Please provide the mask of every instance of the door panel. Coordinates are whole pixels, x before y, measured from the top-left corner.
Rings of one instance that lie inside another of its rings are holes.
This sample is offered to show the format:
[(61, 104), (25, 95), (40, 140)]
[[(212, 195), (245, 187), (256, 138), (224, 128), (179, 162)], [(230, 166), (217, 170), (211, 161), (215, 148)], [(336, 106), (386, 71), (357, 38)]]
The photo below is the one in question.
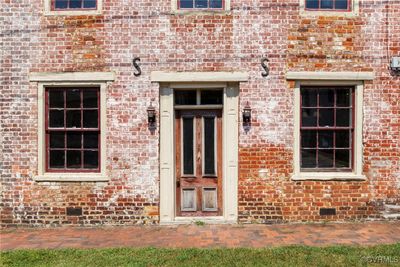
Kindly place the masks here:
[(177, 110), (175, 119), (176, 147), (176, 206), (177, 216), (213, 216), (222, 215), (222, 110)]

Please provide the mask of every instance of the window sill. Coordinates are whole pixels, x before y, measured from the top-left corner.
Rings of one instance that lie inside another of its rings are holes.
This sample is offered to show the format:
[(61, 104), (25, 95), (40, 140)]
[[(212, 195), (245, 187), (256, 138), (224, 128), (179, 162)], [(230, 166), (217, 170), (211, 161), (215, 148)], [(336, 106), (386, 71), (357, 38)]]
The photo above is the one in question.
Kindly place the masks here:
[(177, 9), (172, 12), (173, 15), (214, 15), (227, 15), (231, 14), (230, 10), (223, 9), (211, 10), (202, 10), (196, 9), (192, 10), (188, 9)]
[(305, 181), (309, 180), (322, 181), (353, 181), (351, 180), (358, 181), (364, 181), (367, 179), (365, 175), (361, 175), (352, 173), (345, 173), (341, 172), (339, 173), (329, 172), (325, 173), (321, 172), (309, 172), (311, 173), (303, 172), (305, 173), (295, 174), (290, 178), (294, 181)]
[(335, 17), (355, 17), (359, 16), (359, 13), (355, 11), (336, 11), (332, 10), (328, 11), (322, 10), (302, 10), (300, 13), (301, 16), (308, 17), (326, 16)]
[(44, 15), (47, 16), (72, 16), (91, 15), (101, 15), (103, 11), (99, 10), (62, 10), (58, 11), (56, 10), (52, 10), (50, 11), (46, 11)]
[(65, 173), (56, 174), (58, 173), (47, 173), (43, 175), (39, 175), (34, 177), (34, 181), (39, 182), (53, 181), (56, 182), (105, 182), (110, 180), (107, 176), (101, 174), (73, 173), (69, 174)]

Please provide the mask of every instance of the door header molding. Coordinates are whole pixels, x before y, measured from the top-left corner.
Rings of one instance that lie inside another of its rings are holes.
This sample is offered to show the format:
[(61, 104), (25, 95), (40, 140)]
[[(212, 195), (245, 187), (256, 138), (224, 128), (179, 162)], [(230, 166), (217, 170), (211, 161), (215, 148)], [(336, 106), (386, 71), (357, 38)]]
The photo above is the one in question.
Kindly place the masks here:
[(174, 72), (156, 71), (151, 72), (151, 81), (154, 82), (214, 82), (246, 82), (249, 80), (249, 76), (247, 72)]

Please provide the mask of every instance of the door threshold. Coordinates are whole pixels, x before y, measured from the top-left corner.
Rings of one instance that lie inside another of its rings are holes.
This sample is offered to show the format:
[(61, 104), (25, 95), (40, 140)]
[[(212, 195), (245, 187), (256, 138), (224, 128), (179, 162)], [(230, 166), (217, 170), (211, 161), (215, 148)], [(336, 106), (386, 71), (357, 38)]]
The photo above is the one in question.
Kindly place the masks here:
[(202, 222), (206, 224), (234, 224), (238, 223), (236, 221), (228, 220), (222, 216), (207, 216), (201, 217), (203, 216), (195, 217), (187, 217), (177, 216), (179, 217), (175, 217), (173, 221), (160, 221), (161, 226), (162, 225), (185, 224), (194, 224), (197, 222)]

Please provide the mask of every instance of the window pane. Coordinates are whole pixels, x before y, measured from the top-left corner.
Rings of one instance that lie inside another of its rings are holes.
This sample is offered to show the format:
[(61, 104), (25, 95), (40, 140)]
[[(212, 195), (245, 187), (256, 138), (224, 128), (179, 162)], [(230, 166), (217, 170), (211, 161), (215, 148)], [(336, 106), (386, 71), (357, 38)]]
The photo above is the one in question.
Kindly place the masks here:
[(316, 162), (316, 150), (303, 150), (305, 149), (301, 150), (301, 168), (313, 168), (317, 167)]
[(322, 148), (333, 148), (333, 135), (334, 137), (333, 131), (321, 131), (317, 134), (319, 135), (318, 139), (319, 147)]
[(223, 100), (222, 90), (203, 90), (205, 91), (201, 91), (201, 103), (202, 105), (211, 104), (222, 104)]
[(336, 126), (342, 126), (346, 127), (350, 126), (350, 109), (337, 109), (336, 112)]
[(306, 0), (306, 8), (314, 9), (318, 9), (319, 8), (318, 1), (320, 0)]
[(63, 9), (68, 8), (68, 0), (55, 0), (55, 8), (58, 9)]
[(321, 0), (321, 9), (333, 9), (333, 0)]
[(317, 132), (315, 131), (310, 131), (304, 130), (302, 131), (301, 132), (301, 147), (304, 148), (316, 148), (316, 142)]
[(67, 128), (80, 128), (81, 126), (81, 111), (79, 110), (69, 110), (66, 112)]
[(193, 8), (193, 0), (180, 0), (180, 8)]
[(83, 113), (83, 127), (86, 128), (97, 128), (98, 126), (98, 111), (96, 110), (85, 110)]
[(305, 107), (316, 107), (317, 105), (317, 90), (313, 89), (302, 89), (301, 93), (302, 99), (302, 106)]
[(64, 148), (65, 146), (65, 135), (66, 134), (62, 133), (52, 132), (54, 133), (50, 133), (50, 148)]
[(319, 126), (334, 126), (334, 110), (332, 109), (320, 109), (319, 112)]
[(66, 107), (69, 108), (80, 108), (81, 101), (80, 98), (80, 90), (76, 89), (71, 89), (73, 90), (66, 90), (66, 99), (67, 103)]
[(205, 163), (204, 170), (204, 174), (215, 174), (215, 118), (206, 118), (205, 116), (204, 121), (204, 165)]
[(97, 108), (98, 106), (97, 90), (90, 90), (86, 89), (84, 90), (83, 91), (83, 108)]
[(198, 8), (207, 8), (208, 6), (208, 0), (195, 0), (195, 7)]
[(178, 105), (196, 105), (196, 91), (194, 90), (188, 90), (186, 91), (175, 91), (175, 104)]
[(60, 90), (49, 90), (49, 107), (52, 108), (64, 108), (64, 92)]
[(336, 162), (336, 167), (339, 168), (349, 168), (350, 166), (350, 150), (336, 150), (335, 160)]
[(49, 127), (56, 128), (63, 128), (64, 126), (64, 111), (54, 110), (50, 110), (49, 113)]
[(317, 109), (302, 109), (302, 126), (317, 126)]
[(193, 137), (194, 139), (193, 126), (193, 118), (184, 118), (182, 119), (183, 125), (183, 139), (182, 137), (183, 143), (183, 174), (194, 174), (194, 162), (193, 155), (194, 149), (193, 151), (194, 142)]
[(82, 6), (82, 0), (70, 0), (70, 8), (81, 8)]
[(81, 141), (82, 137), (81, 133), (67, 133), (67, 148), (81, 148)]
[(222, 8), (222, 0), (210, 0), (210, 8)]
[(69, 150), (71, 151), (67, 151), (67, 168), (81, 168), (81, 151), (77, 150)]
[(84, 133), (84, 148), (98, 148), (98, 133)]
[(341, 89), (336, 91), (337, 96), (336, 105), (339, 107), (349, 107), (350, 105), (350, 101), (351, 97), (350, 90), (347, 89), (343, 90), (342, 91)]
[(50, 150), (50, 155), (49, 167), (52, 168), (64, 168), (65, 160), (65, 152), (62, 150)]
[(84, 151), (84, 168), (95, 169), (97, 169), (99, 165), (98, 158), (98, 151)]
[(348, 0), (336, 0), (335, 3), (335, 9), (339, 9), (346, 10), (348, 9)]
[(319, 90), (319, 106), (324, 107), (333, 107), (334, 105), (334, 90), (330, 89), (323, 89)]
[(318, 167), (323, 168), (332, 168), (333, 166), (333, 156), (334, 150), (319, 150), (318, 153)]
[(336, 131), (336, 147), (339, 148), (349, 148), (350, 144), (350, 132), (348, 131)]
[(84, 0), (84, 6), (82, 7), (87, 8), (96, 8), (96, 0)]

